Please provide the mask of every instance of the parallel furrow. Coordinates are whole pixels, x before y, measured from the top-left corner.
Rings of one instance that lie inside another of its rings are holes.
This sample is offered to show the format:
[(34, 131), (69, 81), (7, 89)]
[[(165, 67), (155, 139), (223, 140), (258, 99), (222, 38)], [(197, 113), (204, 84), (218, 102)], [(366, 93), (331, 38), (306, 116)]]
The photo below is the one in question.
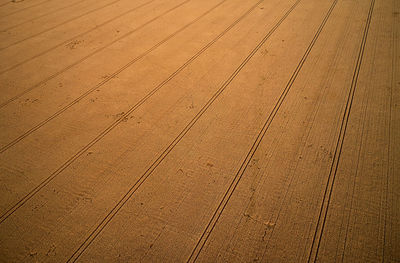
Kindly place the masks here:
[(268, 116), (262, 128), (258, 134), (253, 144), (227, 190), (214, 213), (187, 261), (188, 262), (195, 262), (203, 248), (207, 240), (214, 228), (235, 190), (241, 179), (260, 144), (278, 111), (285, 99), (303, 66), (325, 25), (331, 14), (338, 0), (335, 0), (323, 20), (315, 35), (302, 58), (290, 78), (286, 86), (272, 110)]
[[(68, 262), (75, 262), (95, 239), (103, 230), (125, 204), (165, 158), (183, 138), (201, 117), (214, 102), (223, 92), (236, 77), (240, 72), (257, 52), (288, 16), (295, 8), (301, 0), (298, 0), (283, 16), (272, 28), (242, 62), (230, 76), (214, 94), (195, 116), (180, 133), (163, 152), (152, 164), (146, 171), (120, 200), (89, 236), (87, 238), (75, 252), (71, 257)], [(247, 12), (251, 12), (257, 5), (264, 0), (261, 0)]]
[[(192, 0), (187, 0), (183, 2), (166, 11), (154, 18), (148, 21), (132, 30), (128, 32), (104, 46), (100, 48), (95, 50), (84, 57), (66, 67), (43, 80), (27, 89), (10, 99), (0, 105), (0, 109), (15, 100), (35, 89), (39, 87), (49, 81), (62, 74), (68, 70), (78, 65), (91, 57), (123, 39), (136, 32), (160, 18), (176, 9)], [(0, 153), (3, 151), (1, 147)]]
[(321, 205), (320, 211), (308, 259), (308, 262), (317, 262), (318, 252), (325, 225), (333, 188), (343, 146), (344, 139), (350, 114), (355, 91), (362, 62), (370, 25), (374, 7), (375, 0), (372, 0), (363, 34), (357, 59), (349, 92), (346, 103), (345, 109), (342, 118), (342, 120), (336, 145), (333, 159), (328, 177), (323, 199)]
[(61, 11), (65, 9), (79, 4), (83, 2), (82, 0), (75, 2), (69, 5), (67, 5), (58, 9), (52, 11), (41, 15), (30, 19), (22, 22), (18, 24), (13, 25), (7, 28), (2, 29), (2, 31), (7, 31), (22, 25), (47, 16)]
[[(86, 31), (72, 37), (54, 46), (35, 55), (20, 62), (5, 69), (1, 71), (0, 70), (0, 75), (10, 71), (20, 66), (41, 56), (59, 47), (69, 43), (70, 42), (87, 34), (99, 29), (99, 28), (104, 26), (115, 20), (120, 18), (147, 5), (155, 1), (156, 0), (151, 0), (149, 1), (144, 3), (138, 6), (132, 8), (117, 16), (105, 21)], [(24, 92), (19, 94), (5, 102), (1, 104), (0, 103), (0, 108), (4, 106), (25, 94), (26, 94), (25, 90)], [(43, 84), (43, 82), (40, 82), (40, 84), (33, 85), (35, 86)]]
[[(77, 159), (89, 149), (110, 132), (118, 125), (144, 103), (159, 90), (176, 76), (187, 67), (196, 59), (209, 48), (217, 41), (221, 38), (256, 8), (263, 0), (261, 0), (254, 5), (245, 13), (235, 21), (221, 33), (206, 45), (187, 61), (179, 68), (166, 79), (158, 85), (151, 91), (128, 110), (115, 121), (105, 129), (91, 141), (70, 158), (61, 166), (54, 172), (37, 186), (34, 188), (11, 208), (0, 217), (0, 224), (3, 222), (20, 207), (37, 193)], [(225, 0), (217, 5), (219, 6), (227, 0)], [(218, 6), (215, 6), (211, 9), (214, 9)], [(207, 11), (210, 12), (211, 10)]]
[[(173, 33), (140, 55), (136, 57), (122, 67), (117, 70), (108, 76), (102, 81), (93, 87), (88, 90), (52, 115), (27, 131), (9, 143), (4, 146), (0, 148), (0, 153), (4, 152), (28, 136), (61, 114), (90, 94), (94, 91), (102, 86), (114, 78), (129, 67), (150, 53), (182, 31), (206, 15), (227, 0), (223, 0), (225, 1), (219, 3), (211, 9), (202, 15), (183, 27)], [(168, 10), (159, 16), (151, 20), (146, 23), (135, 29), (135, 31), (138, 30), (148, 24), (188, 2), (192, 0), (186, 0), (186, 1)]]
[(18, 44), (30, 39), (38, 36), (45, 33), (50, 31), (58, 27), (73, 21), (77, 19), (81, 18), (91, 13), (95, 12), (104, 8), (112, 5), (122, 0), (115, 0), (107, 4), (103, 5), (99, 7), (86, 12), (82, 14), (71, 18), (63, 22), (46, 29), (34, 34), (30, 36), (14, 42), (4, 47), (0, 48), (0, 51), (10, 48), (10, 47)]

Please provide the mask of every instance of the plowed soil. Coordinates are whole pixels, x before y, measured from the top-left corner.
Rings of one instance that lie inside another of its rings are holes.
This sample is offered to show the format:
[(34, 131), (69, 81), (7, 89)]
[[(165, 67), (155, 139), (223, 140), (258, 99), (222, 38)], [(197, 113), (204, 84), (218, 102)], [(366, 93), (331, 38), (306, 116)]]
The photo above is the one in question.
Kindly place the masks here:
[(0, 262), (400, 262), (400, 1), (396, 0), (9, 0), (0, 0)]

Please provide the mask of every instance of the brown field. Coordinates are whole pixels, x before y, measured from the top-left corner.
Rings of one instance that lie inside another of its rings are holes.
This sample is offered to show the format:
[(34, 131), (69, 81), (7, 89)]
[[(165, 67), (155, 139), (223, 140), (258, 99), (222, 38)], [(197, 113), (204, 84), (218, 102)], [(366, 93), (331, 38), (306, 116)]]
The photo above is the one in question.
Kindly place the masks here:
[(0, 0), (0, 262), (356, 262), (400, 262), (400, 0), (31, 0)]

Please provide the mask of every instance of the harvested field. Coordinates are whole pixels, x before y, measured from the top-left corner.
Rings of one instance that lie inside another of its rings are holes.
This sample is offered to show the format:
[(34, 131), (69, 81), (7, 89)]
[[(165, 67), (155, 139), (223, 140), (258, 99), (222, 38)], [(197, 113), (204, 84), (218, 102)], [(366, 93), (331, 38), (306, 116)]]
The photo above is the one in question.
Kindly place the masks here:
[(400, 0), (20, 0), (0, 0), (0, 262), (400, 262)]

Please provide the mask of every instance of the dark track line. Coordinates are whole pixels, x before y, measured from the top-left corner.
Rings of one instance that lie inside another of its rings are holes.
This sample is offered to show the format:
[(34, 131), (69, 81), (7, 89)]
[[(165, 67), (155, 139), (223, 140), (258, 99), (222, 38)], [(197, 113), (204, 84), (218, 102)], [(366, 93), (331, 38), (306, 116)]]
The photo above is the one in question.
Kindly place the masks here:
[[(338, 0), (335, 0), (328, 11), (313, 38), (296, 68), (289, 80), (285, 88), (278, 99), (273, 109), (268, 116), (262, 128), (258, 134), (253, 144), (227, 190), (210, 220), (188, 259), (187, 262), (195, 262), (200, 254), (203, 248), (220, 217), (226, 207), (236, 188), (244, 174), (249, 164), (271, 124), (279, 110), (292, 86), (296, 79), (316, 42), (331, 14)], [(300, 1), (297, 1), (292, 8), (293, 9)]]
[[(166, 79), (157, 86), (150, 92), (134, 105), (124, 114), (105, 129), (91, 141), (70, 158), (54, 172), (48, 177), (33, 189), (21, 199), (12, 207), (0, 216), (0, 224), (2, 223), (21, 206), (30, 199), (38, 192), (44, 187), (48, 184), (57, 176), (77, 159), (100, 140), (104, 137), (128, 116), (145, 102), (160, 89), (177, 75), (184, 69), (189, 65), (198, 57), (231, 29), (245, 17), (245, 16), (252, 11), (249, 11), (239, 18), (232, 24), (199, 51), (187, 61), (179, 68)], [(217, 5), (220, 5), (228, 0), (224, 0)], [(217, 6), (214, 6), (213, 9), (217, 7)]]
[(33, 21), (49, 15), (59, 12), (67, 8), (71, 7), (75, 5), (77, 5), (87, 0), (81, 0), (76, 2), (75, 2), (71, 4), (60, 8), (44, 14), (37, 16), (39, 17), (32, 18), (23, 22), (22, 22), (18, 24), (13, 25), (7, 28), (1, 29), (0, 31), (7, 31), (11, 29), (15, 28), (22, 25)]
[[(34, 5), (30, 6), (24, 8), (13, 12), (5, 15), (0, 18), (4, 18), (20, 12), (40, 5), (45, 3), (48, 2), (53, 1), (51, 0), (45, 0), (45, 1), (38, 3)], [(12, 4), (13, 2), (10, 0), (10, 1), (0, 6), (1, 7), (8, 4)]]
[[(18, 67), (51, 51), (72, 41), (98, 29), (103, 26), (126, 15), (143, 7), (155, 1), (156, 0), (151, 0), (128, 10), (115, 17), (109, 19), (105, 21), (86, 31), (72, 37), (52, 47), (33, 56), (20, 62), (5, 69), (1, 71), (0, 70), (0, 75), (5, 73)], [(21, 96), (26, 93), (22, 93), (21, 95), (17, 95), (5, 102), (4, 103), (0, 103), (0, 109), (9, 103), (13, 101)]]
[(322, 202), (318, 219), (313, 238), (308, 260), (309, 263), (317, 261), (318, 253), (323, 232), (325, 225), (334, 184), (340, 159), (348, 122), (354, 97), (356, 87), (364, 53), (373, 12), (375, 0), (372, 0), (370, 6), (366, 23), (364, 30), (363, 37), (361, 42), (357, 60), (353, 74), (352, 82), (349, 91), (349, 93), (342, 119), (341, 125), (333, 159), (330, 170)]
[[(0, 148), (0, 154), (4, 152), (28, 136), (45, 125), (46, 124), (57, 117), (87, 96), (114, 78), (122, 72), (141, 59), (150, 53), (182, 31), (194, 23), (199, 19), (206, 14), (203, 14), (201, 17), (195, 20), (168, 36), (140, 55), (136, 57), (119, 69), (97, 84), (69, 103), (61, 109), (56, 112), (47, 118), (24, 133), (4, 146)], [(179, 5), (180, 6), (185, 3), (186, 3), (192, 0), (187, 0)], [(166, 12), (171, 11), (176, 8), (174, 8)]]
[[(146, 180), (151, 174), (187, 133), (220, 95), (224, 91), (261, 47), (293, 10), (301, 0), (298, 0), (285, 14), (264, 37), (239, 66), (210, 99), (172, 142), (156, 160), (130, 189), (124, 196), (95, 229), (81, 245), (70, 258), (67, 262), (75, 262), (86, 249), (101, 232), (108, 224), (135, 192)], [(256, 5), (251, 8), (253, 9), (264, 0), (260, 0)]]
[[(26, 94), (35, 89), (39, 87), (45, 83), (58, 76), (70, 69), (81, 63), (89, 58), (121, 40), (136, 32), (155, 21), (168, 13), (181, 6), (192, 0), (185, 0), (185, 1), (170, 9), (169, 9), (156, 17), (148, 21), (114, 40), (104, 46), (97, 49), (80, 59), (61, 70), (57, 72), (36, 84), (27, 89), (10, 99), (0, 104), (0, 109), (6, 105)], [(0, 153), (3, 151), (0, 147)]]
[(2, 51), (13, 46), (23, 42), (30, 39), (38, 36), (42, 34), (50, 31), (58, 27), (73, 21), (77, 19), (81, 18), (89, 14), (97, 11), (101, 9), (112, 5), (122, 0), (114, 0), (114, 1), (99, 7), (86, 12), (82, 14), (71, 18), (63, 22), (46, 29), (34, 34), (30, 36), (12, 43), (6, 46), (0, 48), (0, 51)]

